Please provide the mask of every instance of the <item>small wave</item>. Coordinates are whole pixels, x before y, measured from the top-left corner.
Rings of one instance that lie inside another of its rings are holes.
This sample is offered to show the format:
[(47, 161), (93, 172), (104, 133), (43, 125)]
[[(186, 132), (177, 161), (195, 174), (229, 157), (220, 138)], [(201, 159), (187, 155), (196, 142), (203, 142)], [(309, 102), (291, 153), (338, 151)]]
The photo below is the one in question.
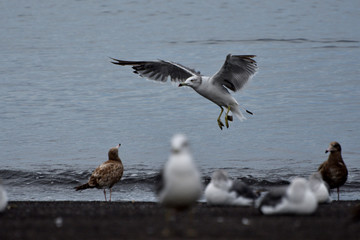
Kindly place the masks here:
[(313, 49), (319, 49), (323, 48), (326, 49), (341, 48), (349, 49), (352, 48), (360, 48), (360, 46), (353, 46), (355, 45), (347, 46), (343, 46), (329, 45), (325, 45), (327, 46), (323, 46), (313, 47)]
[(75, 171), (61, 170), (39, 171), (10, 170), (0, 170), (0, 177), (6, 184), (18, 186), (18, 185), (41, 184), (47, 185), (48, 184), (62, 184), (66, 185), (71, 184), (75, 184), (79, 182), (78, 178), (79, 179), (85, 179), (92, 173), (88, 171), (77, 172)]
[[(298, 43), (316, 43), (331, 44), (338, 43), (336, 44), (342, 43), (346, 44), (351, 43), (359, 43), (360, 41), (355, 40), (341, 39), (336, 40), (336, 39), (313, 40), (312, 39), (302, 38), (287, 38), (289, 39), (283, 38), (260, 38), (256, 39), (219, 39), (197, 40), (190, 40), (182, 42), (176, 41), (171, 41), (167, 43), (173, 44), (177, 44), (181, 43), (188, 44), (213, 44), (234, 43), (255, 42), (277, 42)], [(351, 46), (354, 47), (358, 47), (356, 46)]]
[[(12, 170), (0, 170), (0, 179), (2, 179), (5, 185), (14, 186), (41, 185), (63, 185), (74, 186), (80, 183), (86, 182), (92, 173), (91, 171), (84, 171), (57, 169), (56, 170), (38, 171)], [(153, 170), (128, 170), (121, 180), (121, 185), (156, 185), (160, 180), (160, 176), (158, 172)], [(288, 179), (295, 176), (273, 176), (270, 178), (258, 178), (250, 175), (237, 178), (237, 179), (257, 188), (265, 188), (290, 184), (289, 183)], [(357, 178), (353, 180), (349, 181), (345, 184), (344, 188), (360, 191), (360, 183)], [(202, 180), (205, 186), (211, 181), (210, 173), (204, 176)]]

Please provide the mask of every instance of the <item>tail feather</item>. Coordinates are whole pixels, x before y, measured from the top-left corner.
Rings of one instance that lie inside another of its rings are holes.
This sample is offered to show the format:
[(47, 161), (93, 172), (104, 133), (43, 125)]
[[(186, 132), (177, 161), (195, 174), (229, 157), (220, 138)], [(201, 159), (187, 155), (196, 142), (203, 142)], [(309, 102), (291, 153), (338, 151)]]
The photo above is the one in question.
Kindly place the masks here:
[(231, 112), (235, 115), (236, 115), (239, 120), (241, 121), (246, 120), (246, 116), (245, 118), (241, 112), (238, 107), (234, 107), (236, 108), (231, 108)]
[(87, 183), (76, 187), (73, 188), (77, 191), (82, 190), (89, 188), (93, 188)]

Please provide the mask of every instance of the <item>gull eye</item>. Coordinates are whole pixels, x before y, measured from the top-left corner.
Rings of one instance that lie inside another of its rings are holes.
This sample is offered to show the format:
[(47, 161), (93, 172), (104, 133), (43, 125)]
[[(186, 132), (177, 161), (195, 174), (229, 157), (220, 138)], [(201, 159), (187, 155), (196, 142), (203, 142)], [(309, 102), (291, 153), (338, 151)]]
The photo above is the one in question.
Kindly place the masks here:
[(191, 82), (194, 82), (195, 80), (196, 79), (191, 79)]

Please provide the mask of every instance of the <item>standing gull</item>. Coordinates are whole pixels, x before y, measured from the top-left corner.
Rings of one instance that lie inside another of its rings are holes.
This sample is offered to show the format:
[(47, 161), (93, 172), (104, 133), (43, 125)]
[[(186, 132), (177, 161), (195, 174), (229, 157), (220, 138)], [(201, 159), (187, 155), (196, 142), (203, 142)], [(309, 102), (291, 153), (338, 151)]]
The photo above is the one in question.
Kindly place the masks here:
[(204, 193), (207, 203), (211, 205), (227, 205), (248, 206), (253, 205), (254, 201), (258, 196), (252, 189), (240, 180), (233, 181), (229, 179), (227, 173), (222, 170), (216, 170), (213, 174), (210, 182), (207, 186)]
[[(230, 111), (238, 117), (241, 121), (245, 118), (239, 108), (239, 104), (231, 95), (229, 91), (230, 89), (234, 92), (241, 90), (248, 81), (257, 72), (257, 62), (253, 59), (256, 55), (234, 55), (228, 54), (223, 65), (217, 73), (210, 77), (201, 75), (199, 72), (174, 62), (161, 60), (155, 61), (127, 61), (115, 59), (112, 58), (113, 64), (122, 65), (130, 65), (135, 71), (133, 72), (138, 74), (142, 77), (157, 81), (166, 82), (169, 77), (174, 82), (180, 82), (179, 87), (184, 86), (188, 86), (194, 89), (196, 92), (218, 105), (221, 109), (220, 116), (216, 119), (221, 130), (224, 125), (220, 119), (225, 107), (226, 108), (225, 121), (226, 128), (230, 127), (228, 121), (232, 121), (232, 116), (228, 115)], [(247, 113), (252, 114), (250, 111), (246, 110)]]
[(123, 174), (123, 165), (118, 155), (118, 149), (121, 144), (118, 144), (117, 146), (110, 149), (108, 153), (108, 161), (103, 163), (95, 169), (90, 177), (89, 181), (85, 184), (75, 187), (76, 191), (77, 191), (89, 188), (93, 188), (104, 189), (104, 193), (105, 201), (107, 201), (105, 188), (110, 188), (110, 196), (109, 201), (111, 201), (111, 197), (112, 189), (113, 185), (120, 181)]
[(318, 205), (318, 202), (314, 194), (311, 190), (308, 182), (306, 179), (297, 177), (293, 179), (288, 187), (284, 187), (275, 189), (266, 194), (262, 200), (260, 204), (259, 209), (261, 213), (266, 215), (285, 214), (312, 214), (316, 209)]
[(323, 180), (319, 172), (316, 172), (309, 176), (309, 181), (310, 187), (318, 201), (318, 203), (330, 203), (331, 201), (331, 199), (329, 193), (329, 187), (327, 183), (323, 181)]
[(320, 173), (324, 181), (329, 185), (330, 189), (337, 188), (338, 201), (339, 199), (339, 187), (343, 185), (344, 185), (347, 180), (348, 172), (347, 168), (342, 158), (341, 151), (341, 147), (339, 143), (337, 142), (331, 142), (328, 149), (324, 152), (326, 153), (330, 152), (329, 156), (327, 161), (323, 162), (319, 167), (318, 170)]
[(2, 185), (0, 180), (0, 212), (3, 212), (6, 208), (8, 203), (8, 199), (6, 191)]
[[(194, 163), (191, 155), (187, 138), (182, 134), (176, 134), (171, 141), (171, 154), (168, 160), (165, 164), (162, 170), (158, 187), (157, 192), (159, 203), (166, 207), (165, 214), (167, 225), (172, 218), (173, 210), (181, 211), (190, 209), (200, 197), (202, 192), (202, 185), (200, 175)], [(186, 226), (185, 233), (189, 236), (196, 236), (196, 231)], [(167, 227), (161, 232), (165, 236), (170, 236), (171, 230)], [(192, 215), (188, 215), (191, 217), (189, 222), (192, 223)]]
[(171, 154), (162, 171), (161, 182), (158, 191), (158, 198), (160, 203), (166, 207), (182, 210), (190, 207), (200, 198), (202, 190), (202, 185), (200, 175), (194, 163), (190, 152), (187, 138), (181, 134), (177, 134), (172, 138), (171, 145)]

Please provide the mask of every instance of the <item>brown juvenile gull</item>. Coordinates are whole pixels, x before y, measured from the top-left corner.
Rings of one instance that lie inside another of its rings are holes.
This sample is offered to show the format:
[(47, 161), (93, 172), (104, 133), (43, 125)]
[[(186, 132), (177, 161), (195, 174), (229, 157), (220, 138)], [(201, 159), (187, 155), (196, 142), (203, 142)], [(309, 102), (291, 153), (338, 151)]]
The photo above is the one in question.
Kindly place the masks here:
[(106, 194), (106, 188), (110, 188), (110, 197), (109, 201), (111, 201), (111, 197), (112, 189), (113, 185), (120, 181), (123, 174), (123, 165), (121, 160), (118, 155), (118, 149), (121, 144), (118, 144), (117, 146), (110, 149), (108, 153), (108, 161), (103, 163), (95, 169), (90, 177), (89, 181), (85, 184), (75, 187), (76, 191), (77, 191), (89, 188), (93, 188), (104, 189), (105, 202), (107, 201)]
[(331, 142), (328, 149), (324, 152), (326, 153), (330, 152), (329, 156), (327, 161), (323, 162), (319, 167), (318, 170), (320, 173), (324, 181), (329, 185), (330, 189), (337, 188), (338, 201), (339, 199), (339, 190), (340, 186), (344, 185), (347, 180), (348, 172), (347, 168), (342, 158), (341, 151), (341, 147), (339, 143), (337, 142)]
[[(221, 131), (224, 125), (221, 121), (220, 118), (224, 110), (223, 107), (227, 109), (225, 116), (225, 124), (228, 129), (229, 125), (228, 121), (232, 121), (232, 116), (228, 115), (230, 111), (241, 120), (245, 119), (239, 108), (239, 104), (231, 95), (229, 91), (230, 90), (234, 92), (241, 90), (257, 71), (257, 62), (253, 59), (256, 55), (234, 55), (228, 54), (224, 63), (220, 70), (211, 77), (202, 75), (198, 72), (194, 70), (177, 63), (163, 60), (153, 61), (125, 61), (112, 58), (113, 64), (122, 65), (130, 65), (136, 71), (133, 71), (141, 76), (155, 81), (166, 82), (169, 77), (174, 82), (180, 82), (179, 87), (184, 86), (188, 86), (194, 89), (199, 94), (218, 105), (222, 109), (217, 121)], [(252, 114), (251, 112), (245, 109), (247, 113)]]

